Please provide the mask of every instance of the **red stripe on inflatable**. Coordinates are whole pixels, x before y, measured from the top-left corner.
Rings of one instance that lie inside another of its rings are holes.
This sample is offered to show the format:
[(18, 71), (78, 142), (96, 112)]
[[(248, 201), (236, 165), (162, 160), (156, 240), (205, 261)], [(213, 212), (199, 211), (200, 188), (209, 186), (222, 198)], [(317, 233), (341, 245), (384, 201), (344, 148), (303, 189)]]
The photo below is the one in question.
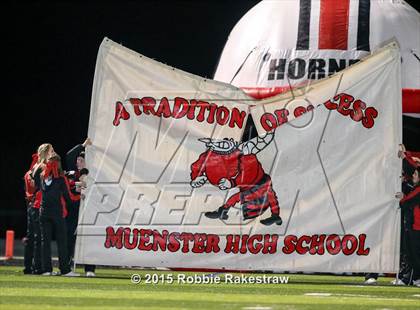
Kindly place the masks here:
[(420, 89), (402, 89), (402, 95), (403, 113), (420, 113)]
[(319, 49), (326, 49), (347, 50), (348, 42), (349, 13), (349, 6), (350, 0), (321, 0), (320, 7), (319, 32)]
[(248, 95), (258, 100), (267, 98), (283, 93), (287, 92), (291, 88), (287, 86), (283, 87), (273, 87), (269, 88), (261, 87), (241, 87), (242, 90)]
[[(405, 88), (407, 89), (402, 89), (402, 107), (403, 113), (420, 113), (420, 89), (409, 89)], [(291, 88), (287, 87), (274, 87), (270, 88), (256, 87), (242, 87), (241, 89), (250, 96), (256, 99), (263, 99), (271, 97), (285, 92)]]

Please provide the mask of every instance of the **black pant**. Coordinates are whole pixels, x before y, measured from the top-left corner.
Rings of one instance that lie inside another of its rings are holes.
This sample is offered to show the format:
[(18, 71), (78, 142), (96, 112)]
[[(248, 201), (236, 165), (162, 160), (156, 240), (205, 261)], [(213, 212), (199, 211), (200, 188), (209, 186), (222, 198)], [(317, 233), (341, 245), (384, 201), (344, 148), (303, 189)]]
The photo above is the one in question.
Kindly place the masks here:
[(371, 278), (373, 278), (377, 280), (378, 278), (378, 273), (368, 273), (366, 274), (365, 275), (365, 280), (367, 280)]
[(44, 215), (41, 210), (40, 218), (42, 253), (41, 251), (42, 266), (43, 272), (52, 272), (51, 244), (52, 234), (53, 227), (55, 231), (59, 261), (59, 267), (61, 274), (65, 274), (71, 271), (68, 261), (67, 242), (67, 238), (66, 223), (65, 219), (60, 216), (62, 215)]
[(412, 268), (411, 263), (409, 257), (409, 241), (410, 237), (409, 232), (413, 229), (411, 228), (412, 224), (410, 215), (406, 210), (402, 210), (401, 217), (401, 228), (400, 251), (400, 265), (398, 274), (398, 278), (407, 284), (410, 283), (411, 278), (412, 274)]
[(420, 231), (416, 230), (410, 230), (409, 233), (409, 245), (408, 249), (409, 257), (409, 261), (413, 269), (413, 275), (412, 279), (415, 281), (420, 279)]
[(24, 248), (24, 259), (25, 273), (34, 273), (36, 274), (41, 273), (41, 238), (39, 218), (39, 209), (32, 208), (32, 204), (29, 204), (27, 211), (27, 233), (26, 237), (27, 239)]
[[(67, 229), (68, 247), (69, 261), (69, 265), (72, 265), (72, 263), (74, 256), (75, 246), (76, 240), (76, 236), (78, 221), (79, 206), (79, 202), (76, 202), (67, 208), (68, 210), (68, 214), (66, 218)], [(96, 266), (94, 265), (85, 265), (84, 270), (85, 268), (85, 272), (95, 272)]]

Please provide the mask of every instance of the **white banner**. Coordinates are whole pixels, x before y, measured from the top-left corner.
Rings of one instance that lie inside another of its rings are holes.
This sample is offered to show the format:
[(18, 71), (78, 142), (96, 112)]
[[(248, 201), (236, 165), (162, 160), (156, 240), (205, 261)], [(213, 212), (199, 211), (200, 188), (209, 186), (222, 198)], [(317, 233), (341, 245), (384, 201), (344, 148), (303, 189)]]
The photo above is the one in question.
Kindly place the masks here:
[[(90, 172), (86, 196), (80, 213), (75, 262), (100, 265), (248, 270), (343, 272), (395, 272), (398, 268), (399, 238), (399, 213), (394, 195), (399, 189), (400, 162), (396, 155), (401, 136), (401, 105), (399, 53), (395, 43), (341, 74), (313, 85), (303, 94), (304, 90), (298, 90), (293, 98), (286, 94), (264, 101), (251, 111), (261, 136), (250, 141), (240, 142), (248, 114), (248, 97), (241, 91), (229, 85), (201, 78), (166, 66), (105, 39), (99, 50), (93, 90), (89, 132), (94, 145), (87, 149), (87, 161)], [(282, 122), (290, 122), (273, 131)], [(302, 116), (291, 122), (295, 116)]]

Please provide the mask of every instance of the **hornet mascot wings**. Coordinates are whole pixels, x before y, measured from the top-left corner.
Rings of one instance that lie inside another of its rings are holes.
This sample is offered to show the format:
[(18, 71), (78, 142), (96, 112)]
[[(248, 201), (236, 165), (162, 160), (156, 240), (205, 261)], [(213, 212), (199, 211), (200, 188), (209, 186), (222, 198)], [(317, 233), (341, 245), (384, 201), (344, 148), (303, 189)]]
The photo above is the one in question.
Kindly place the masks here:
[(271, 212), (271, 216), (260, 221), (263, 225), (282, 224), (282, 220), (280, 216), (280, 210), (277, 198), (272, 186), (271, 177), (264, 170), (256, 155), (270, 144), (274, 137), (274, 133), (268, 133), (263, 137), (257, 137), (256, 139), (241, 143), (236, 142), (232, 139), (217, 140), (208, 138), (199, 139), (199, 141), (204, 142), (207, 148), (191, 166), (191, 187), (196, 188), (203, 186), (207, 181), (211, 184), (218, 187), (222, 190), (227, 190), (233, 188), (238, 188), (239, 192), (231, 196), (224, 205), (220, 207), (215, 211), (205, 213), (206, 217), (214, 219), (228, 219), (228, 212), (229, 208), (240, 202), (245, 220), (257, 217), (270, 208)]

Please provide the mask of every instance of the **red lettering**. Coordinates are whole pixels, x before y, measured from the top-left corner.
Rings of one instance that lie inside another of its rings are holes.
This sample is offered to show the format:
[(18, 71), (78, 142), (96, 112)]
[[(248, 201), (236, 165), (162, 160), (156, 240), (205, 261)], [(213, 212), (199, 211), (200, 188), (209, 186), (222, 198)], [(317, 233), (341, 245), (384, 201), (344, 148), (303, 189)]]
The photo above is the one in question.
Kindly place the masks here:
[(177, 119), (184, 117), (189, 111), (189, 104), (187, 100), (183, 98), (179, 97), (176, 97), (174, 100), (174, 105), (173, 112), (172, 116)]
[(129, 100), (133, 107), (134, 111), (135, 114), (137, 115), (141, 115), (142, 113), (140, 109), (141, 100), (138, 98), (130, 98)]
[(217, 253), (220, 251), (219, 244), (220, 239), (218, 235), (213, 234), (209, 234), (207, 238), (206, 253), (212, 253), (210, 252)]
[[(130, 228), (125, 228), (124, 231), (124, 248), (131, 250), (135, 248), (136, 248), (138, 240), (138, 233), (139, 233), (138, 229), (133, 229), (132, 233)], [(132, 239), (130, 242), (130, 238), (132, 235)]]
[(240, 253), (242, 254), (246, 254), (247, 252), (247, 246), (249, 235), (245, 234), (243, 235), (242, 236), (242, 241), (240, 249)]
[(275, 116), (270, 113), (266, 113), (262, 115), (260, 121), (262, 126), (265, 131), (269, 132), (276, 128), (277, 126), (277, 121), (275, 117)]
[(149, 229), (141, 229), (140, 232), (140, 238), (138, 248), (140, 250), (146, 251), (150, 251), (151, 250), (153, 245), (151, 244), (147, 244), (150, 240), (149, 236), (152, 235), (152, 231)]
[(324, 255), (325, 250), (324, 246), (324, 242), (326, 237), (325, 233), (320, 235), (313, 235), (311, 239), (311, 246), (309, 252), (312, 255), (318, 254), (319, 255)]
[(340, 252), (341, 248), (341, 241), (338, 235), (334, 234), (327, 236), (326, 245), (327, 252), (333, 255), (337, 255)]
[[(328, 100), (328, 101), (324, 103), (324, 105), (327, 109), (332, 110), (333, 110), (337, 109), (338, 105), (332, 101), (330, 100)], [(340, 97), (336, 96), (335, 95), (334, 100), (338, 100), (338, 98)]]
[(160, 117), (164, 116), (163, 117), (167, 118), (171, 116), (171, 111), (169, 103), (167, 98), (165, 97), (164, 96), (161, 100), (157, 110), (155, 114), (156, 116)]
[(284, 245), (282, 249), (282, 252), (285, 254), (290, 254), (294, 252), (295, 250), (295, 246), (297, 242), (298, 239), (297, 236), (293, 235), (287, 235), (284, 239)]
[(121, 249), (123, 245), (122, 241), (124, 229), (122, 228), (118, 228), (116, 233), (113, 227), (110, 226), (106, 228), (106, 240), (104, 245), (106, 249), (107, 248), (114, 247), (118, 249)]
[(130, 115), (123, 105), (120, 101), (117, 101), (116, 103), (115, 114), (114, 118), (113, 123), (114, 126), (118, 126), (120, 123), (120, 119), (127, 120), (130, 118)]
[(354, 97), (347, 94), (343, 93), (335, 96), (333, 99), (335, 101), (340, 101), (338, 106), (334, 101), (330, 100), (324, 103), (325, 107), (330, 110), (337, 109), (338, 112), (345, 116), (350, 116), (352, 120), (357, 122), (362, 121), (362, 125), (366, 128), (372, 128), (374, 125), (374, 119), (378, 116), (378, 112), (375, 108), (371, 107), (366, 108), (366, 103), (360, 100), (354, 101)]
[(190, 101), (190, 105), (188, 110), (187, 117), (188, 119), (193, 120), (195, 117), (195, 110), (198, 104), (197, 100), (194, 100), (194, 99)]
[(216, 116), (217, 123), (220, 125), (224, 125), (228, 122), (229, 118), (229, 111), (226, 107), (222, 106), (217, 109)]
[(236, 108), (234, 108), (232, 109), (231, 118), (229, 122), (229, 127), (234, 128), (236, 124), (237, 127), (238, 125), (238, 128), (242, 128), (243, 126), (244, 120), (246, 116), (246, 112), (244, 111), (240, 111)]
[[(250, 236), (247, 242), (248, 249), (250, 253), (255, 254), (259, 253), (263, 247), (264, 246), (260, 243), (263, 239), (263, 236), (260, 234), (256, 234), (258, 235), (254, 235)], [(259, 243), (255, 243), (256, 240)]]
[(207, 118), (207, 122), (211, 124), (215, 123), (214, 122), (215, 113), (217, 108), (217, 105), (216, 105), (212, 103), (210, 103), (209, 106), (209, 114)]
[(354, 121), (359, 122), (363, 117), (363, 110), (367, 109), (366, 108), (366, 104), (362, 101), (360, 100), (356, 100), (353, 104), (353, 111), (350, 112), (350, 116)]
[(205, 250), (205, 246), (207, 238), (206, 239), (206, 234), (202, 234), (196, 233), (198, 234), (194, 234), (194, 244), (192, 250), (193, 253), (203, 253)]
[(368, 107), (365, 111), (365, 117), (363, 117), (362, 121), (362, 125), (366, 128), (372, 128), (374, 125), (374, 119), (378, 116), (378, 112), (375, 108), (371, 107)]
[(155, 107), (156, 103), (155, 99), (151, 97), (143, 97), (141, 100), (141, 104), (143, 108), (143, 112), (148, 115), (156, 115)]
[(166, 247), (167, 241), (168, 232), (167, 230), (163, 230), (161, 235), (157, 230), (153, 230), (153, 243), (152, 250), (154, 251), (158, 251), (158, 246), (162, 251), (166, 251)]
[[(358, 246), (358, 243), (357, 238), (353, 235), (345, 235), (342, 240), (342, 251), (344, 255), (350, 255), (354, 253)], [(350, 244), (350, 249), (348, 246), (349, 242)]]
[(226, 245), (224, 251), (226, 253), (233, 253), (235, 254), (239, 252), (240, 238), (240, 236), (238, 235), (234, 235), (230, 234), (226, 236)]
[(175, 232), (169, 235), (168, 241), (168, 245), (167, 247), (169, 251), (174, 252), (178, 251), (180, 247), (180, 242), (178, 241), (179, 235), (179, 233)]
[(288, 122), (288, 118), (289, 112), (288, 110), (283, 108), (284, 109), (275, 110), (274, 112), (277, 118), (277, 126), (279, 126), (287, 122)]
[[(296, 246), (296, 252), (301, 255), (306, 254), (309, 250), (309, 244), (311, 240), (311, 237), (306, 235), (304, 235), (299, 238), (297, 243)], [(303, 246), (304, 241), (307, 245), (308, 243), (308, 246)]]
[(189, 251), (189, 241), (195, 240), (194, 239), (194, 237), (192, 233), (181, 233), (180, 238), (181, 241), (183, 241), (182, 252), (184, 253), (188, 253)]
[(307, 112), (306, 108), (302, 106), (298, 106), (300, 107), (296, 107), (294, 110), (294, 116), (297, 117), (301, 116), (302, 115)]
[(204, 101), (199, 101), (198, 104), (199, 108), (199, 112), (196, 118), (198, 122), (203, 122), (205, 117), (204, 116), (205, 110), (209, 108), (209, 103)]
[(349, 109), (350, 106), (354, 100), (354, 97), (350, 95), (346, 94), (341, 94), (340, 97), (339, 105), (337, 109), (338, 112), (345, 116), (349, 115), (351, 112)]
[(272, 254), (276, 253), (277, 249), (277, 244), (279, 236), (275, 234), (273, 235), (268, 234), (264, 235), (264, 247), (262, 251), (263, 254)]
[(356, 254), (360, 256), (367, 256), (369, 254), (370, 250), (370, 248), (365, 248), (366, 234), (360, 234), (358, 240), (359, 238), (359, 247)]

